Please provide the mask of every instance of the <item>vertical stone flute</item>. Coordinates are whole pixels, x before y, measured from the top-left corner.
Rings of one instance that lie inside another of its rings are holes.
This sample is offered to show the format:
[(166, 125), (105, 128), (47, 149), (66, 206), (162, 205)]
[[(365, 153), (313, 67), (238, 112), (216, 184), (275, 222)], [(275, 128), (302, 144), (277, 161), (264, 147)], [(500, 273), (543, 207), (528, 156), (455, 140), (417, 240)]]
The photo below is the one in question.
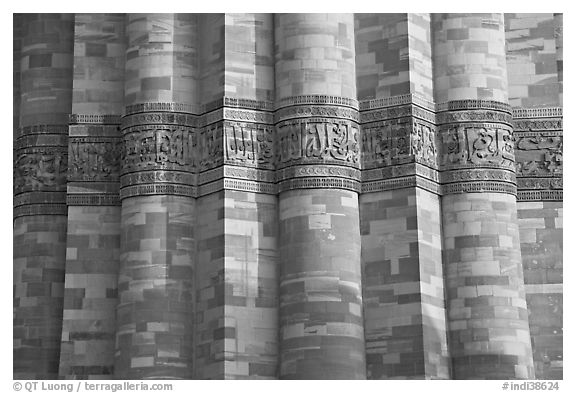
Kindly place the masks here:
[(68, 131), (68, 117), (71, 111), (74, 14), (24, 14), (22, 18), (20, 98), (20, 126), (15, 132), (14, 225), (14, 379), (57, 379), (61, 337), (66, 245), (66, 187)]
[(276, 66), (276, 86), (277, 178), (279, 190), (280, 317), (280, 379), (364, 379), (366, 374), (362, 312), (359, 221), (358, 202), (360, 158), (359, 131), (355, 79), (353, 14), (276, 14), (275, 19)]
[(126, 54), (125, 114), (122, 125), (124, 143), (123, 164), (120, 182), (120, 197), (122, 201), (121, 228), (121, 256), (118, 286), (119, 302), (117, 317), (117, 331), (115, 373), (116, 377), (128, 379), (153, 378), (190, 379), (192, 375), (193, 319), (193, 267), (195, 246), (193, 228), (195, 210), (192, 148), (196, 121), (196, 16), (189, 14), (128, 14), (126, 23), (128, 44)]
[(517, 219), (516, 184), (510, 108), (507, 103), (507, 85), (503, 14), (433, 14), (435, 95), (441, 152), (440, 163), (442, 191), (444, 261), (447, 292), (450, 341), (454, 379), (476, 379), (533, 378), (534, 374), (521, 260)]

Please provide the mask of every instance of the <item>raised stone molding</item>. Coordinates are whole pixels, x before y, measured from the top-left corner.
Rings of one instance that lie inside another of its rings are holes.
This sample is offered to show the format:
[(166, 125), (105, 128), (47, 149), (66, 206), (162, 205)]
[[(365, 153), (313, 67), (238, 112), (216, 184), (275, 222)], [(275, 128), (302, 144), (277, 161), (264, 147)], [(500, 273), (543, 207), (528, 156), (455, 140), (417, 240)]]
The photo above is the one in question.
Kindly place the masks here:
[(297, 105), (293, 106), (278, 109), (275, 113), (275, 121), (278, 122), (291, 119), (317, 117), (330, 117), (351, 120), (355, 122), (359, 122), (359, 113), (356, 109), (345, 107), (330, 105)]
[(563, 118), (538, 118), (526, 119), (514, 119), (513, 122), (514, 131), (517, 132), (544, 131), (552, 132), (557, 130), (561, 135), (563, 128)]
[(449, 111), (472, 110), (482, 109), (486, 109), (511, 113), (512, 109), (509, 104), (498, 101), (487, 100), (471, 99), (467, 99), (465, 100), (457, 100), (440, 103), (436, 103), (436, 112)]
[(222, 119), (227, 120), (249, 122), (268, 124), (272, 125), (274, 122), (274, 117), (272, 113), (260, 111), (243, 109), (233, 109), (224, 107), (223, 110), (223, 114)]
[(94, 138), (94, 141), (98, 141), (100, 137), (106, 139), (113, 138), (121, 138), (121, 129), (120, 124), (71, 124), (69, 127), (69, 138), (79, 137), (83, 137)]
[(178, 184), (154, 183), (156, 184), (147, 184), (143, 185), (127, 186), (120, 189), (120, 199), (124, 199), (130, 197), (149, 195), (178, 195), (183, 196), (196, 197), (196, 187)]
[(443, 184), (472, 181), (500, 181), (515, 184), (516, 182), (516, 177), (515, 172), (498, 169), (476, 168), (469, 168), (471, 169), (453, 170), (445, 172), (441, 172), (440, 177), (440, 182)]
[(275, 183), (276, 179), (276, 174), (274, 170), (265, 170), (240, 166), (225, 165), (223, 168), (223, 177), (233, 179), (246, 180), (258, 182), (271, 183)]
[(65, 194), (61, 192), (51, 192), (46, 191), (42, 192), (37, 192), (18, 194), (13, 197), (14, 206), (24, 205), (39, 204), (65, 204), (66, 198)]
[(199, 108), (195, 105), (183, 103), (169, 102), (143, 102), (145, 103), (140, 103), (126, 106), (124, 113), (126, 116), (131, 114), (151, 112), (178, 112), (190, 114), (195, 115), (199, 113)]
[(518, 177), (517, 182), (517, 186), (519, 190), (557, 189), (563, 189), (563, 177)]
[(273, 111), (274, 109), (274, 103), (271, 101), (263, 101), (259, 100), (247, 99), (228, 97), (224, 97), (223, 101), (223, 105), (226, 106), (241, 108), (250, 109), (260, 110)]
[(17, 139), (21, 137), (30, 135), (51, 134), (55, 134), (68, 135), (68, 125), (61, 125), (43, 124), (39, 124), (41, 125), (36, 125), (20, 127), (15, 130), (14, 138)]
[(324, 95), (303, 95), (301, 96), (296, 96), (286, 97), (279, 100), (276, 103), (275, 109), (277, 110), (284, 107), (289, 106), (305, 104), (306, 105), (337, 105), (346, 106), (350, 107), (354, 109), (358, 109), (359, 105), (357, 100), (352, 98), (336, 96)]
[(422, 95), (417, 93), (410, 93), (412, 94), (399, 95), (390, 97), (360, 101), (359, 106), (360, 110), (363, 111), (374, 109), (384, 108), (409, 104), (414, 104), (431, 111), (436, 111), (436, 104)]
[(87, 193), (85, 194), (68, 194), (66, 200), (66, 204), (69, 206), (120, 206), (121, 202), (119, 196), (120, 195), (108, 194), (91, 194)]
[(106, 114), (101, 115), (99, 114), (69, 114), (69, 124), (73, 125), (76, 124), (92, 124), (115, 125), (119, 125), (122, 120), (122, 115)]
[(268, 183), (239, 179), (231, 179), (221, 178), (210, 183), (199, 185), (197, 195), (199, 197), (211, 194), (212, 193), (228, 189), (229, 190), (245, 191), (275, 195), (278, 192), (277, 185), (272, 183)]
[(49, 148), (57, 146), (58, 147), (66, 146), (68, 142), (68, 136), (63, 134), (32, 134), (30, 135), (24, 135), (20, 137), (15, 141), (13, 146), (16, 151), (23, 149), (38, 148)]
[(414, 117), (435, 124), (436, 122), (436, 114), (432, 111), (417, 106), (412, 104), (407, 104), (407, 105), (383, 108), (368, 110), (360, 112), (361, 123), (365, 124), (378, 121), (383, 121), (397, 118), (408, 117)]
[(514, 118), (532, 118), (555, 117), (563, 117), (563, 107), (550, 107), (528, 108), (515, 107), (511, 109)]
[(14, 219), (24, 216), (35, 215), (67, 215), (66, 198), (66, 193), (59, 191), (55, 192), (43, 191), (37, 192), (27, 192), (20, 194), (14, 195), (13, 200), (13, 215)]
[(180, 184), (192, 186), (196, 185), (196, 175), (191, 173), (172, 171), (154, 170), (156, 171), (145, 171), (123, 175), (120, 180), (120, 187), (125, 187), (143, 184), (162, 183), (167, 183)]
[(199, 123), (198, 116), (185, 113), (161, 112), (145, 112), (143, 113), (138, 113), (127, 115), (122, 118), (122, 129), (125, 130), (135, 126), (166, 125), (170, 125), (192, 127), (197, 127)]
[(278, 192), (296, 189), (319, 188), (326, 188), (343, 189), (357, 192), (361, 192), (361, 183), (358, 181), (348, 179), (331, 177), (307, 177), (303, 178), (293, 178), (278, 182)]
[(298, 165), (276, 170), (276, 181), (279, 182), (286, 181), (293, 178), (312, 177), (328, 177), (335, 178), (335, 177), (348, 179), (352, 181), (361, 181), (361, 172), (359, 169), (334, 165)]
[(533, 190), (527, 191), (523, 190), (518, 192), (517, 197), (517, 201), (563, 201), (563, 190)]
[(471, 182), (461, 182), (445, 184), (442, 185), (442, 195), (475, 192), (484, 192), (505, 193), (515, 195), (517, 194), (516, 184), (496, 181), (473, 181)]
[(439, 126), (446, 124), (450, 124), (466, 122), (493, 122), (504, 123), (508, 125), (512, 125), (512, 117), (510, 113), (493, 110), (479, 109), (475, 110), (459, 110), (440, 112), (436, 113), (436, 124)]
[(403, 177), (382, 180), (363, 182), (361, 192), (364, 193), (387, 191), (404, 188), (411, 188), (416, 187), (424, 189), (438, 195), (441, 195), (441, 189), (438, 183), (419, 176), (409, 176)]
[(14, 220), (20, 217), (26, 216), (47, 215), (66, 215), (68, 210), (66, 204), (35, 204), (31, 205), (25, 205), (15, 206), (13, 212), (13, 216)]

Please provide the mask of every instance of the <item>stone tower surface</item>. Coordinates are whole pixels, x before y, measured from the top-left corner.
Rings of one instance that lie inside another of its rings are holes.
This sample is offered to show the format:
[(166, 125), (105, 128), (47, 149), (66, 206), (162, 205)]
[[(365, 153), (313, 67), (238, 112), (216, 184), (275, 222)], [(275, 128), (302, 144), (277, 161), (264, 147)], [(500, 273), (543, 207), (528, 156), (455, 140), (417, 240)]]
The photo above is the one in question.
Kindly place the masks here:
[(403, 14), (14, 14), (14, 379), (562, 379), (562, 14)]

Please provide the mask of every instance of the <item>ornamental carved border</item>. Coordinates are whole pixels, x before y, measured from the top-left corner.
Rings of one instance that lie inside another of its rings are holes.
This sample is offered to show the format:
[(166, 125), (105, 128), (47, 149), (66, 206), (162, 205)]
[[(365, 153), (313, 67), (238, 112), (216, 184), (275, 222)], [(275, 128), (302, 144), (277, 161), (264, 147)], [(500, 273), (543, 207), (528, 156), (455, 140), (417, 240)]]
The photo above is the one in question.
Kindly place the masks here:
[(431, 124), (409, 117), (372, 123), (362, 128), (362, 166), (365, 170), (379, 167), (400, 165), (411, 162), (417, 162), (437, 169), (436, 127)]
[(446, 125), (439, 128), (440, 150), (440, 169), (444, 171), (455, 169), (472, 169), (480, 167), (494, 167), (509, 170), (514, 170), (514, 143), (511, 127), (497, 123), (465, 123), (467, 124)]
[(194, 151), (195, 141), (193, 129), (184, 126), (164, 125), (154, 126), (134, 126), (124, 130), (122, 157), (122, 175), (133, 172), (156, 170), (169, 170), (194, 171), (195, 166), (194, 157)]
[(122, 145), (120, 138), (80, 137), (71, 137), (69, 140), (69, 146), (68, 181), (74, 182), (78, 181), (117, 182), (120, 177)]
[(360, 169), (360, 154), (359, 127), (357, 123), (348, 120), (324, 118), (308, 118), (281, 122), (276, 125), (277, 138), (276, 143), (276, 168), (281, 169), (287, 166), (305, 164), (330, 164), (348, 166)]
[(356, 109), (347, 107), (328, 105), (297, 105), (278, 109), (275, 113), (275, 121), (278, 122), (290, 119), (317, 117), (331, 117), (341, 119), (347, 119), (358, 123), (360, 119), (359, 117), (359, 113)]
[(66, 179), (68, 159), (67, 148), (63, 146), (52, 146), (50, 147), (40, 147), (19, 149), (16, 154), (14, 165), (14, 194), (39, 191), (66, 192)]
[(224, 163), (229, 164), (253, 167), (256, 168), (273, 170), (275, 166), (274, 159), (274, 128), (270, 126), (261, 125), (250, 123), (225, 121), (223, 126), (225, 135), (225, 154)]
[(294, 178), (313, 177), (319, 177), (342, 178), (352, 181), (361, 182), (361, 173), (359, 169), (335, 165), (298, 165), (276, 170), (276, 181), (279, 182), (287, 181)]
[[(562, 177), (563, 173), (563, 137), (561, 131), (552, 131), (535, 132), (531, 131), (529, 132), (516, 132), (515, 137), (516, 165), (516, 170), (518, 178), (533, 177), (539, 178), (546, 177)], [(525, 185), (530, 183), (523, 182)]]

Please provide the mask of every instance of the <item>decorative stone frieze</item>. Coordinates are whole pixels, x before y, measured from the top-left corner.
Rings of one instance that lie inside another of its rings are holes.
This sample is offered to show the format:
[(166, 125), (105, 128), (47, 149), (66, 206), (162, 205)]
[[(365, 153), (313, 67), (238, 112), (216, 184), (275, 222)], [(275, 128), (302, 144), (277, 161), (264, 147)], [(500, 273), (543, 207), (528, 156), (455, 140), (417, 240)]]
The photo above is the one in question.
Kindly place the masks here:
[(84, 138), (74, 137), (69, 139), (69, 146), (68, 181), (101, 181), (115, 182), (119, 181), (122, 147), (120, 138), (104, 138), (86, 137)]
[(265, 169), (274, 169), (274, 139), (273, 141), (274, 129), (272, 126), (257, 125), (252, 123), (224, 121), (225, 143), (225, 154), (224, 163), (229, 164), (240, 165)]
[(356, 123), (346, 120), (340, 120), (325, 118), (309, 118), (305, 120), (293, 120), (281, 122), (277, 125), (276, 164), (279, 169), (292, 165), (329, 163), (360, 168), (360, 158), (359, 127)]
[(18, 151), (14, 165), (14, 194), (35, 191), (66, 191), (66, 179), (68, 155), (65, 148), (61, 146), (51, 146), (53, 147), (31, 148), (25, 148)]

